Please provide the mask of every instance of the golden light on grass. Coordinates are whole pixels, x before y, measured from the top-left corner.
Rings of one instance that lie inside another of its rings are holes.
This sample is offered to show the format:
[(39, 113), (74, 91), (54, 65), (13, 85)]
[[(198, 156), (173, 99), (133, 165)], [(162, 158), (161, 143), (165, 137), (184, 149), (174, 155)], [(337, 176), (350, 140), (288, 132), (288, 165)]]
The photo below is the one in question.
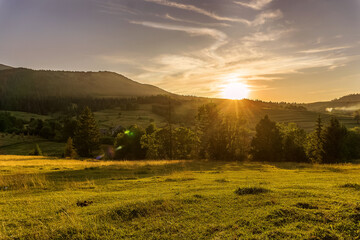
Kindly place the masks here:
[(246, 98), (249, 96), (250, 91), (249, 87), (245, 84), (240, 82), (232, 82), (225, 85), (224, 86), (222, 92), (222, 97), (228, 99), (238, 100)]

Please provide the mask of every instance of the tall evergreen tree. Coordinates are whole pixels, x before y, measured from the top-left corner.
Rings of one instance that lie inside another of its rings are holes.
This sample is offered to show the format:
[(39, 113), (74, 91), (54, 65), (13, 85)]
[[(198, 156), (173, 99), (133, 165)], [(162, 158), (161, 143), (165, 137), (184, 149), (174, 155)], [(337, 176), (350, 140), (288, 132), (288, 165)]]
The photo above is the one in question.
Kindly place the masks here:
[(73, 145), (73, 141), (71, 137), (69, 137), (66, 144), (64, 151), (64, 157), (75, 158), (76, 156), (76, 151)]
[(199, 158), (213, 158), (209, 155), (209, 151), (213, 142), (217, 142), (216, 139), (218, 138), (220, 123), (221, 125), (221, 119), (219, 110), (216, 104), (212, 103), (209, 103), (199, 107), (197, 117), (196, 115), (197, 125), (197, 134), (200, 141), (199, 152)]
[(315, 131), (310, 134), (307, 138), (306, 145), (306, 152), (307, 156), (312, 163), (322, 163), (324, 158), (324, 144), (323, 129), (323, 125), (322, 121), (321, 116), (319, 116), (316, 123)]
[(334, 163), (342, 161), (346, 159), (346, 151), (345, 145), (347, 134), (347, 129), (343, 126), (340, 123), (337, 118), (332, 117), (329, 124), (324, 130), (324, 158), (323, 162), (326, 163)]
[(78, 154), (82, 157), (93, 157), (96, 151), (99, 151), (100, 147), (100, 135), (98, 126), (93, 114), (90, 109), (86, 107), (81, 114), (78, 119), (77, 127), (74, 136), (74, 144)]
[(282, 160), (282, 138), (278, 127), (275, 122), (271, 121), (267, 115), (262, 119), (260, 121), (256, 127), (256, 134), (251, 143), (251, 153), (255, 161), (269, 161), (274, 162)]

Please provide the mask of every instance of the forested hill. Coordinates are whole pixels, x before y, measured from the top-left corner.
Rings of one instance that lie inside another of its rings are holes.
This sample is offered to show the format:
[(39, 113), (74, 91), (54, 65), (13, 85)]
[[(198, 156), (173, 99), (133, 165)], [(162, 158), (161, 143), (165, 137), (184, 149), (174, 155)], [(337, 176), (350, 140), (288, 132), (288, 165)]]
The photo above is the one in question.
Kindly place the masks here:
[(90, 97), (130, 97), (147, 96), (165, 94), (171, 94), (155, 86), (139, 83), (129, 79), (119, 74), (111, 72), (79, 72), (57, 71), (34, 70), (22, 68), (8, 68), (4, 65), (0, 65), (0, 93), (2, 97)]
[(349, 94), (351, 95), (347, 95), (337, 99), (332, 100), (332, 102), (344, 102), (348, 103), (353, 102), (360, 103), (360, 94)]
[(330, 111), (330, 112), (337, 111), (351, 112), (355, 111), (360, 110), (360, 94), (350, 94), (330, 101), (322, 102), (317, 102), (304, 105), (308, 110), (321, 112)]

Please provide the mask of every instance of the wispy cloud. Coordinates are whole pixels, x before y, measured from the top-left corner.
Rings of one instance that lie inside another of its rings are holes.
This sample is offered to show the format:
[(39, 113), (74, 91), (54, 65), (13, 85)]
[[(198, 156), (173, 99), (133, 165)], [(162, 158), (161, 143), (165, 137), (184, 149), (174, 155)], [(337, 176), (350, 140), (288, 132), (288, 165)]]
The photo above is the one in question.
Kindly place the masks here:
[(165, 6), (181, 9), (190, 11), (207, 16), (213, 19), (220, 21), (237, 22), (245, 24), (249, 26), (256, 26), (264, 24), (267, 20), (274, 19), (278, 19), (282, 17), (283, 16), (281, 11), (280, 10), (268, 11), (263, 12), (257, 15), (254, 20), (249, 20), (241, 18), (230, 17), (226, 17), (220, 16), (214, 13), (198, 7), (197, 7), (193, 5), (183, 4), (167, 1), (169, 0), (145, 0), (145, 1), (154, 3)]
[(135, 24), (136, 24), (148, 27), (160, 29), (174, 31), (179, 31), (184, 32), (193, 36), (209, 36), (216, 40), (216, 43), (211, 46), (210, 50), (213, 51), (217, 50), (218, 48), (227, 43), (227, 35), (224, 33), (218, 30), (209, 28), (200, 28), (183, 26), (166, 24), (153, 22), (139, 21), (130, 21), (130, 23)]
[(174, 17), (169, 14), (165, 14), (164, 16), (159, 16), (161, 17), (168, 20), (180, 22), (194, 24), (205, 26), (216, 27), (218, 26), (223, 27), (229, 27), (230, 25), (226, 23), (206, 23), (195, 21), (184, 19)]
[(255, 43), (264, 42), (268, 42), (275, 41), (290, 33), (294, 31), (293, 29), (289, 28), (285, 29), (269, 29), (266, 31), (259, 31), (248, 35), (242, 38), (244, 44), (247, 45), (252, 45)]
[(238, 4), (242, 6), (243, 6), (257, 10), (261, 10), (262, 9), (267, 5), (273, 1), (274, 0), (249, 0), (251, 1), (247, 3), (238, 1), (234, 1), (234, 3)]
[(302, 53), (306, 53), (310, 54), (315, 53), (320, 53), (334, 51), (346, 49), (351, 48), (351, 46), (338, 46), (340, 47), (335, 47), (325, 48), (321, 47), (323, 48), (312, 49), (301, 51), (299, 52)]
[(97, 5), (101, 12), (112, 14), (126, 13), (135, 15), (139, 14), (139, 12), (133, 9), (131, 9), (123, 5), (116, 2), (110, 1), (93, 0), (93, 2)]
[(279, 19), (283, 17), (283, 15), (281, 11), (280, 10), (276, 10), (274, 11), (267, 11), (263, 12), (256, 16), (256, 18), (252, 21), (248, 22), (248, 25), (252, 25), (254, 26), (261, 25), (267, 22), (267, 20), (273, 19)]
[(245, 19), (239, 18), (225, 17), (217, 15), (217, 14), (198, 7), (191, 5), (178, 3), (165, 0), (145, 0), (146, 2), (150, 2), (165, 6), (181, 9), (194, 12), (207, 16), (216, 20), (223, 21), (235, 22), (239, 22), (247, 24), (249, 22)]

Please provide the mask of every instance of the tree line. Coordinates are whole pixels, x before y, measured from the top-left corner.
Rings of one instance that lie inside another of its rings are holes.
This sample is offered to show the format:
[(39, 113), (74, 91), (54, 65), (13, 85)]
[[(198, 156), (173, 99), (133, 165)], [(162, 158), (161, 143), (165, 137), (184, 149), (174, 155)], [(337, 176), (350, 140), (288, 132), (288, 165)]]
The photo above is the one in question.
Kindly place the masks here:
[(123, 110), (137, 110), (140, 104), (153, 104), (157, 106), (162, 105), (167, 105), (170, 100), (173, 105), (180, 105), (181, 101), (169, 97), (165, 95), (134, 97), (102, 97), (66, 97), (56, 96), (52, 97), (30, 96), (22, 97), (24, 96), (5, 96), (5, 95), (0, 98), (0, 109), (6, 111), (19, 111), (33, 113), (43, 115), (48, 115), (54, 113), (60, 113), (73, 116), (79, 115), (85, 107), (89, 107), (94, 111), (98, 111), (117, 107)]
[(106, 159), (125, 159), (129, 160), (154, 159), (200, 159), (242, 161), (246, 160), (278, 162), (283, 161), (321, 163), (333, 163), (346, 162), (360, 157), (360, 128), (349, 130), (345, 127), (334, 117), (325, 125), (320, 117), (317, 119), (315, 130), (308, 134), (294, 123), (287, 124), (274, 122), (267, 116), (261, 119), (257, 125), (254, 132), (247, 128), (246, 121), (243, 117), (235, 114), (222, 114), (216, 104), (210, 103), (199, 107), (194, 126), (190, 128), (182, 126), (175, 126), (171, 120), (171, 110), (169, 110), (169, 117), (165, 126), (161, 128), (156, 127), (153, 123), (144, 129), (137, 125), (133, 125), (117, 134), (112, 145), (101, 149), (99, 130), (90, 109), (86, 108), (77, 121), (77, 126), (73, 136), (74, 142), (70, 138), (66, 149), (73, 149), (80, 157), (92, 157), (96, 155)]

